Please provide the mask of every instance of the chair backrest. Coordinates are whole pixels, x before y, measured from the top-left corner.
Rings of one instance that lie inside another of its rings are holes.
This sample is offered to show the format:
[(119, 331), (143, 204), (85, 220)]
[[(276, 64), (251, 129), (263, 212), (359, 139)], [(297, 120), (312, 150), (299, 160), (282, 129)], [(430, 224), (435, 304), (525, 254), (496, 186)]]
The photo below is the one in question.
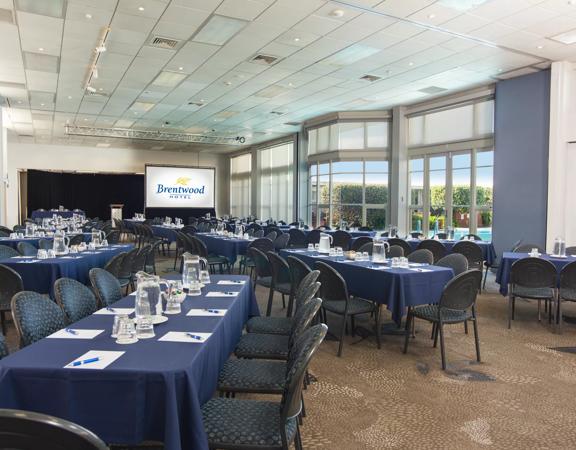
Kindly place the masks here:
[(20, 241), (17, 245), (18, 252), (23, 256), (36, 256), (38, 251), (38, 249), (33, 245), (28, 242), (24, 241)]
[(483, 241), (483, 240), (479, 235), (471, 233), (464, 235), (461, 239), (467, 238), (468, 240), (479, 241)]
[(292, 294), (294, 294), (304, 278), (312, 272), (311, 268), (305, 263), (300, 259), (293, 256), (289, 256), (285, 259), (289, 267), (292, 285)]
[(118, 243), (120, 239), (120, 231), (118, 230), (112, 230), (114, 231), (110, 231), (106, 236), (106, 240), (107, 240), (109, 244), (118, 244)]
[(434, 262), (434, 258), (433, 254), (430, 250), (426, 249), (419, 249), (408, 255), (408, 261), (412, 263), (433, 264)]
[(134, 248), (127, 252), (122, 261), (119, 268), (118, 274), (120, 278), (126, 279), (131, 277), (134, 260), (139, 252), (139, 248)]
[(368, 226), (361, 226), (357, 228), (359, 229), (357, 230), (362, 231), (373, 231), (373, 228)]
[(4, 265), (0, 265), (0, 311), (5, 311), (10, 310), (12, 297), (18, 292), (23, 291), (23, 282), (21, 277), (18, 272), (9, 267)]
[(481, 285), (482, 277), (482, 273), (480, 270), (472, 269), (458, 275), (448, 282), (444, 288), (439, 304), (439, 308), (444, 308), (454, 310), (466, 310), (474, 305), (478, 293)]
[(74, 323), (81, 319), (90, 315), (96, 311), (97, 307), (97, 301), (93, 293), (88, 287), (74, 279), (66, 278), (59, 278), (54, 285), (54, 290), (56, 301), (62, 309), (70, 323)]
[(17, 256), (21, 256), (19, 252), (13, 248), (5, 245), (0, 245), (0, 259), (9, 258)]
[[(294, 298), (295, 306), (295, 310), (297, 310), (304, 304), (316, 296), (321, 286), (320, 282), (317, 281), (312, 283), (306, 283), (302, 282), (295, 294)], [(318, 272), (317, 270), (313, 272)]]
[(559, 285), (561, 289), (576, 289), (576, 260), (570, 263), (565, 265), (562, 269), (560, 273), (560, 283)]
[(208, 250), (206, 244), (200, 239), (194, 236), (188, 236), (188, 241), (193, 243), (194, 248), (195, 252), (194, 253), (201, 257), (206, 258), (208, 258)]
[(182, 233), (189, 234), (194, 234), (198, 231), (196, 227), (192, 225), (186, 225), (180, 230)]
[(122, 262), (122, 261), (127, 254), (127, 252), (122, 252), (114, 256), (105, 264), (104, 269), (105, 270), (112, 274), (113, 276), (118, 277), (119, 275), (120, 269)]
[(272, 270), (270, 262), (267, 256), (268, 255), (256, 248), (247, 248), (247, 255), (251, 258), (254, 263), (254, 267), (256, 278), (267, 277), (272, 276)]
[(258, 230), (255, 230), (253, 234), (254, 237), (257, 238), (263, 238), (264, 236), (264, 230), (262, 229)]
[(517, 245), (513, 250), (514, 253), (530, 253), (533, 248), (537, 248), (539, 253), (543, 253), (542, 254), (546, 253), (545, 249), (542, 247), (538, 245), (534, 244), (520, 244), (522, 245)]
[(442, 239), (444, 240), (448, 238), (448, 236), (446, 232), (439, 232), (435, 235), (438, 239)]
[(36, 449), (49, 450), (108, 450), (108, 446), (92, 432), (77, 424), (55, 417), (29, 411), (6, 409), (0, 409), (0, 440), (2, 447), (23, 450), (32, 450)]
[(453, 253), (446, 256), (435, 263), (436, 266), (451, 268), (456, 276), (468, 270), (469, 264), (467, 258), (463, 254), (457, 253)]
[(566, 255), (567, 255), (571, 256), (576, 255), (576, 246), (571, 246), (566, 248)]
[(5, 357), (8, 356), (9, 352), (8, 348), (5, 341), (4, 335), (0, 333), (0, 360)]
[(148, 244), (139, 249), (139, 250), (135, 257), (133, 258), (131, 272), (134, 274), (140, 271), (145, 271), (146, 257), (152, 246)]
[(391, 246), (397, 245), (398, 246), (402, 247), (404, 254), (406, 257), (412, 252), (412, 248), (409, 243), (402, 239), (398, 238), (389, 238), (387, 242)]
[(301, 247), (306, 247), (307, 243), (308, 243), (306, 234), (305, 234), (302, 230), (298, 229), (293, 228), (295, 229), (289, 229), (288, 233), (290, 237), (289, 243), (290, 247), (294, 248)]
[(315, 269), (320, 270), (320, 275), (319, 280), (321, 284), (321, 298), (326, 301), (341, 301), (348, 302), (349, 298), (347, 286), (346, 282), (342, 276), (331, 266), (323, 262), (319, 261), (315, 263)]
[(340, 230), (338, 230), (333, 233), (333, 246), (336, 247), (341, 247), (345, 251), (349, 249), (352, 238), (351, 234), (346, 231)]
[(63, 311), (55, 302), (45, 295), (30, 291), (21, 291), (12, 297), (11, 308), (12, 314), (20, 340), (21, 348), (29, 345), (65, 327), (66, 325), (66, 319)]
[(367, 242), (365, 243), (357, 249), (357, 252), (362, 252), (362, 253), (366, 252), (370, 255), (372, 255), (373, 249), (373, 242)]
[(397, 245), (393, 245), (388, 249), (387, 256), (388, 258), (401, 257), (405, 256), (404, 255), (404, 249), (401, 247)]
[(372, 238), (368, 236), (361, 236), (356, 238), (351, 242), (350, 249), (354, 251), (357, 251), (365, 244), (374, 242)]
[(280, 233), (276, 238), (274, 241), (274, 248), (276, 252), (278, 252), (283, 249), (287, 248), (289, 245), (290, 239), (290, 235), (287, 233)]
[(278, 235), (279, 234), (275, 231), (269, 231), (265, 236), (265, 238), (270, 239), (272, 241), (274, 241)]
[(432, 252), (433, 256), (435, 262), (446, 256), (447, 252), (446, 248), (441, 242), (431, 239), (427, 239), (421, 242), (420, 242), (417, 248), (420, 249), (426, 249)]
[(106, 270), (98, 268), (94, 268), (89, 271), (89, 278), (98, 298), (100, 305), (105, 306), (110, 306), (114, 303), (122, 298), (122, 290), (119, 282), (117, 278)]
[(549, 261), (540, 258), (528, 257), (516, 261), (512, 264), (510, 274), (510, 282), (515, 285), (532, 288), (541, 288), (541, 287), (556, 288), (557, 272), (554, 264)]
[(289, 337), (289, 350), (293, 345), (294, 343), (309, 326), (320, 308), (322, 301), (320, 298), (313, 298), (301, 305), (296, 311), (292, 320)]
[(274, 251), (274, 243), (273, 241), (269, 239), (264, 237), (265, 238), (260, 238), (256, 239), (249, 244), (247, 248), (256, 248), (265, 253), (269, 252)]
[[(287, 369), (284, 389), (281, 402), (282, 407), (281, 412), (281, 418), (283, 423), (298, 416), (301, 412), (302, 408), (302, 390), (304, 378), (310, 361), (313, 355), (322, 342), (326, 335), (328, 328), (325, 324), (319, 324), (308, 328), (295, 342), (293, 348), (290, 352), (287, 364)], [(285, 444), (283, 448), (288, 448), (288, 444), (285, 433), (285, 428), (283, 425), (282, 430), (282, 439)]]
[(75, 235), (71, 238), (70, 239), (69, 245), (71, 246), (74, 245), (80, 245), (83, 241), (84, 243), (84, 235), (80, 233), (80, 234)]
[(276, 285), (287, 283), (291, 284), (291, 275), (290, 268), (288, 264), (285, 259), (276, 253), (271, 251), (267, 253), (268, 259), (271, 265), (273, 286), (278, 286)]
[(483, 253), (481, 247), (473, 241), (459, 241), (454, 245), (452, 249), (452, 253), (457, 253), (462, 255), (466, 257), (468, 264), (469, 268), (476, 268), (481, 270), (483, 267)]
[(315, 244), (319, 243), (321, 232), (319, 229), (314, 229), (309, 232), (307, 236), (307, 244), (311, 244), (309, 243)]

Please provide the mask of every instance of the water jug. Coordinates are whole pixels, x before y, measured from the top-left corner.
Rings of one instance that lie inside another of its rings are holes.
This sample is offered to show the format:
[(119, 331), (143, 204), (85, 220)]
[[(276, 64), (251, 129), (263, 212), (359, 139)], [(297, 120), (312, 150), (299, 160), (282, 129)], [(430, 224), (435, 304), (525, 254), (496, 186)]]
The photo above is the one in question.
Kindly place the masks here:
[(325, 233), (321, 233), (320, 236), (319, 244), (319, 248), (318, 252), (321, 253), (329, 254), (330, 252), (330, 248), (332, 244), (334, 238), (330, 235)]
[(191, 281), (200, 281), (200, 272), (207, 267), (207, 260), (197, 255), (193, 255), (187, 252), (182, 255), (183, 259), (182, 283), (184, 289), (189, 289)]
[(56, 255), (63, 255), (68, 254), (69, 250), (68, 248), (70, 240), (66, 237), (64, 231), (59, 230), (54, 233), (53, 244), (53, 249)]

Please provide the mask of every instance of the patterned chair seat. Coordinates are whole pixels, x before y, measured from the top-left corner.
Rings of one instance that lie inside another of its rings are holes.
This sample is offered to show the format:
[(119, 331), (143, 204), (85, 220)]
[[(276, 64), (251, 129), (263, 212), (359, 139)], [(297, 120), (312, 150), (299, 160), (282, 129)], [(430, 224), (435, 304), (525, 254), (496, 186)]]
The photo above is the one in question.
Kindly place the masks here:
[(219, 375), (218, 388), (219, 391), (240, 392), (265, 393), (282, 393), (285, 385), (286, 371), (286, 363), (282, 361), (254, 360), (244, 359), (230, 359), (225, 364)]
[(289, 283), (280, 283), (276, 285), (275, 284), (274, 290), (283, 294), (288, 295), (291, 293), (291, 284)]
[[(371, 313), (374, 309), (374, 304), (366, 300), (359, 298), (352, 297), (349, 301), (348, 314), (353, 315), (364, 313)], [(322, 307), (326, 310), (340, 315), (344, 314), (346, 303), (343, 301), (335, 301), (327, 300), (323, 302)]]
[(552, 288), (534, 288), (517, 285), (513, 285), (511, 294), (518, 297), (536, 299), (549, 299), (554, 297), (554, 293)]
[(256, 280), (256, 284), (262, 286), (270, 288), (272, 282), (272, 278), (271, 276), (267, 276), (265, 277), (261, 277)]
[(242, 358), (269, 359), (273, 359), (286, 360), (288, 355), (289, 336), (250, 333), (242, 336), (234, 352), (237, 357)]
[(282, 449), (281, 427), (285, 425), (288, 441), (292, 440), (296, 432), (296, 419), (289, 419), (286, 425), (281, 423), (280, 410), (280, 403), (221, 398), (213, 398), (202, 406), (203, 420), (210, 448), (243, 448), (241, 447), (252, 448), (262, 447), (268, 449)]
[(559, 293), (561, 299), (571, 301), (576, 301), (576, 289), (570, 288), (560, 288)]
[(0, 360), (9, 354), (8, 348), (6, 344), (4, 336), (1, 333), (0, 336)]
[(227, 258), (223, 256), (210, 254), (212, 255), (208, 255), (207, 261), (208, 260), (208, 265), (223, 264), (225, 265), (229, 263), (228, 262)]
[(292, 318), (284, 317), (253, 317), (247, 321), (246, 328), (248, 333), (270, 334), (285, 335), (289, 335), (292, 324)]
[[(472, 317), (471, 311), (469, 310), (462, 311), (442, 308), (442, 323), (458, 323), (466, 321)], [(433, 322), (439, 322), (439, 309), (437, 305), (424, 305), (414, 308), (413, 313), (414, 317), (420, 318), (426, 320)]]

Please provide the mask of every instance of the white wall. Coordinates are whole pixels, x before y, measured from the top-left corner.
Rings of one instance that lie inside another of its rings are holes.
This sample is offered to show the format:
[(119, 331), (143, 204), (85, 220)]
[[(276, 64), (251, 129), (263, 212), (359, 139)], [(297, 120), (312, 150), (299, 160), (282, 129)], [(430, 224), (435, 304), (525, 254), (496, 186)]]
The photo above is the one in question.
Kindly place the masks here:
[(547, 226), (547, 251), (553, 250), (553, 242), (556, 237), (563, 237), (566, 241), (568, 246), (576, 246), (576, 197), (573, 192), (576, 185), (576, 144), (569, 144), (570, 141), (576, 141), (576, 64), (567, 62), (554, 62), (551, 68), (550, 119), (548, 197)]
[(9, 186), (7, 190), (7, 214), (6, 221), (9, 228), (19, 222), (19, 199), (18, 170), (24, 169), (101, 172), (143, 173), (145, 164), (157, 164), (180, 165), (212, 167), (216, 167), (216, 210), (218, 215), (229, 214), (229, 160), (227, 156), (212, 154), (205, 152), (184, 152), (152, 151), (129, 148), (99, 148), (92, 146), (77, 146), (24, 144), (8, 142), (8, 168)]

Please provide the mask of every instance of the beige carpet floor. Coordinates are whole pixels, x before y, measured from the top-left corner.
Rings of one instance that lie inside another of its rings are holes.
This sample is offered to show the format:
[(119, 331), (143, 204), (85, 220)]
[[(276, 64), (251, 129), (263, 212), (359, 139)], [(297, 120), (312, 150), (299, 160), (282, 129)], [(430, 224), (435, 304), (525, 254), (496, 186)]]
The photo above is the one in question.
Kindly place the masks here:
[[(576, 321), (564, 324), (562, 335), (555, 333), (545, 320), (538, 322), (536, 303), (517, 300), (516, 317), (511, 330), (506, 329), (507, 301), (498, 293), (491, 274), (486, 292), (478, 298), (478, 307), (482, 362), (476, 364), (473, 334), (465, 335), (462, 325), (447, 327), (445, 340), (449, 365), (447, 372), (440, 369), (440, 348), (434, 349), (430, 337), (431, 326), (419, 320), (416, 324), (416, 338), (411, 340), (407, 356), (402, 353), (403, 338), (399, 336), (384, 336), (381, 350), (376, 347), (375, 339), (346, 336), (343, 357), (336, 357), (338, 343), (329, 339), (324, 342), (312, 361), (311, 372), (316, 379), (305, 393), (307, 415), (302, 431), (304, 448), (321, 450), (400, 449), (571, 449), (576, 448)], [(262, 311), (266, 310), (267, 292), (259, 288), (256, 293)], [(158, 265), (162, 275), (171, 269), (174, 260), (165, 260)], [(273, 315), (283, 315), (280, 297), (275, 297)], [(330, 330), (339, 332), (339, 319), (329, 318)], [(576, 317), (576, 304), (564, 307), (566, 315)], [(12, 327), (7, 335), (10, 345), (15, 347), (15, 334)]]

